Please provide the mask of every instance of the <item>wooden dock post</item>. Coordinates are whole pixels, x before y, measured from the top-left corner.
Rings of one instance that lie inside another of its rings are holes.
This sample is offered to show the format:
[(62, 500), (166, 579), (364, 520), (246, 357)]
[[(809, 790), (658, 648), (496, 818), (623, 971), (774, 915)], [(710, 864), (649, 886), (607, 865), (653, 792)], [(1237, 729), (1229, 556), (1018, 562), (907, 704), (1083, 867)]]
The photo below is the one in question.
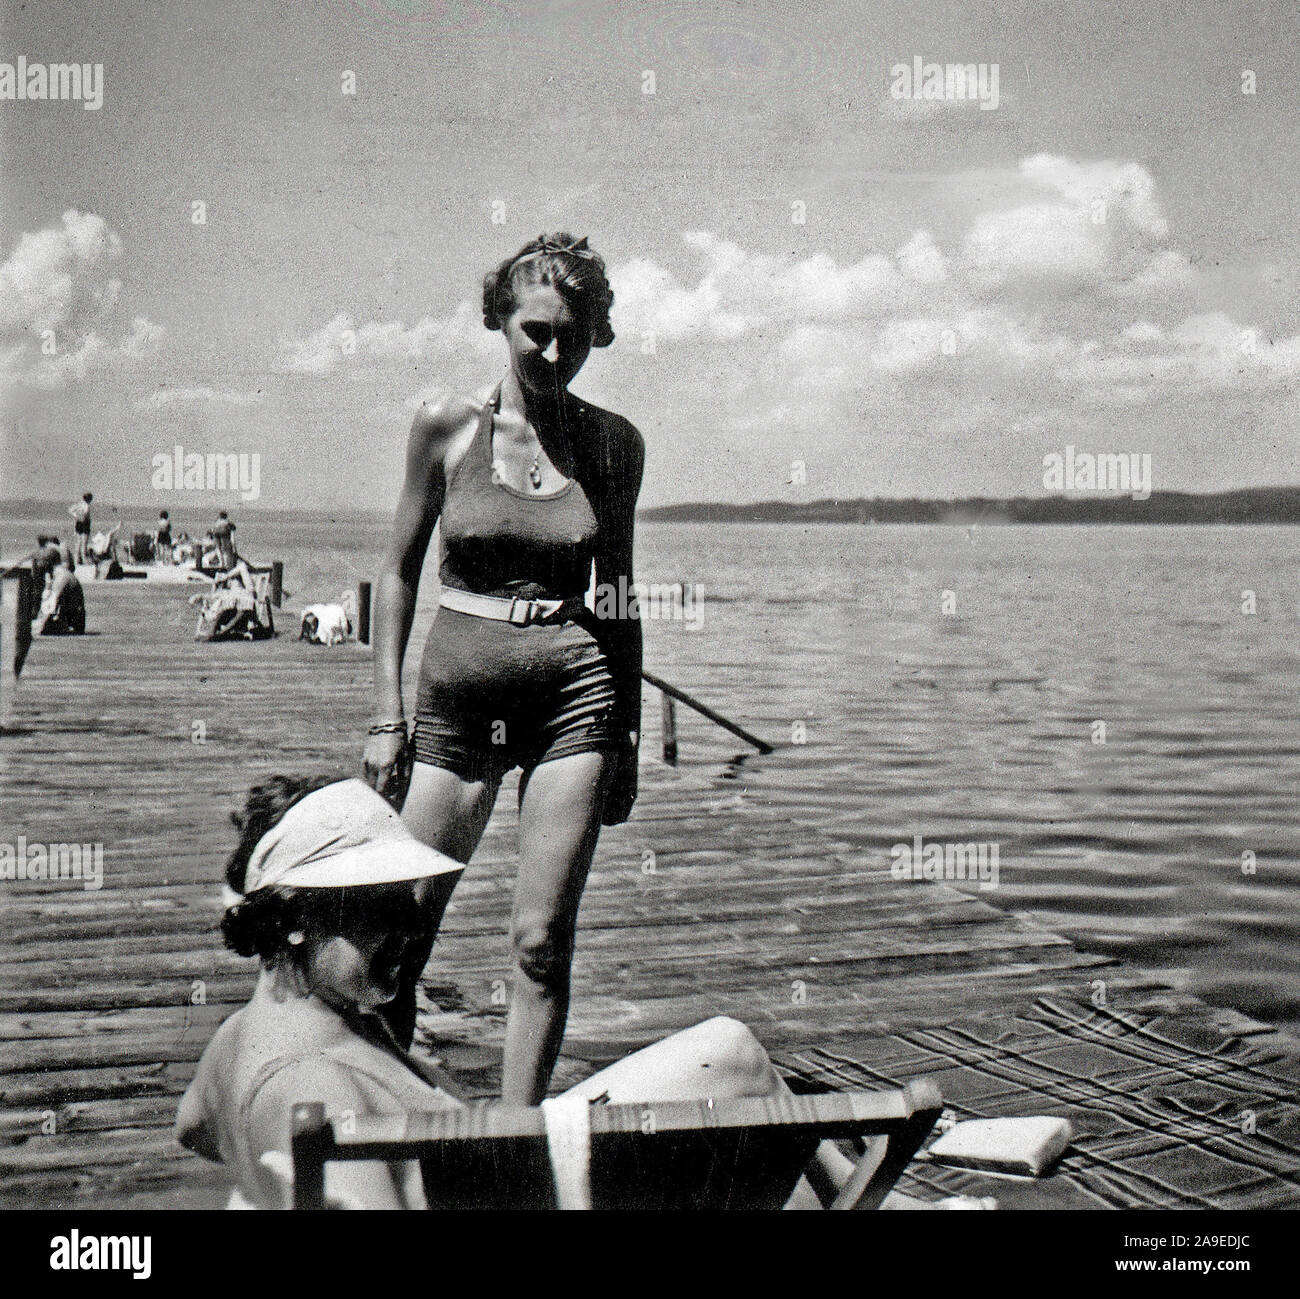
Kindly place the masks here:
[(271, 565), (270, 580), (270, 597), (272, 605), (277, 609), (282, 606), (283, 592), (283, 561), (273, 561)]
[(371, 630), (371, 607), (372, 585), (370, 581), (363, 581), (358, 584), (357, 621), (357, 641), (362, 644), (370, 644)]
[(17, 682), (31, 644), (31, 622), (37, 611), (34, 605), (35, 582), (33, 571), (22, 566), (6, 571), (0, 579), (0, 728), (7, 726), (14, 718)]
[(668, 693), (661, 693), (662, 743), (663, 760), (668, 765), (673, 766), (677, 765), (678, 751), (676, 724), (676, 702)]

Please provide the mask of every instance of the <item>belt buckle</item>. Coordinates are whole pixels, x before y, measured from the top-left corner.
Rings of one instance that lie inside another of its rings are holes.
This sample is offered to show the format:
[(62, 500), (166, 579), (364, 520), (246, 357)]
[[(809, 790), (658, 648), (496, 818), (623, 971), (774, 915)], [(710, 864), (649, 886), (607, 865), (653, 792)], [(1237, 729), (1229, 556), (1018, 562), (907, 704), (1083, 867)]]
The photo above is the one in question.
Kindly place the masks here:
[[(516, 597), (512, 597), (508, 614), (508, 621), (513, 625), (521, 627), (529, 625), (532, 620), (534, 602)], [(516, 606), (523, 606), (523, 618), (516, 618)]]

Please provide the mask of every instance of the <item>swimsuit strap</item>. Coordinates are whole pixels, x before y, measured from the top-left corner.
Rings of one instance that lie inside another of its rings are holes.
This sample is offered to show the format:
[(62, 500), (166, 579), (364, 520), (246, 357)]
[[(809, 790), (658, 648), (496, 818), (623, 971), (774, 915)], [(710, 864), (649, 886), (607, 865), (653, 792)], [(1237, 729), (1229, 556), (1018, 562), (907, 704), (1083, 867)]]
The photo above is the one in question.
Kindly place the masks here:
[(483, 463), (489, 476), (492, 472), (491, 437), (491, 420), (496, 409), (498, 409), (503, 380), (496, 387), (485, 402), (478, 418), (475, 433), (465, 453), (456, 464), (446, 482), (445, 490), (450, 490), (466, 465), (477, 457)]
[(485, 403), (481, 412), (474, 440), (481, 445), (480, 458), (491, 475), (493, 465), (492, 445), (493, 421), (495, 414), (499, 413), (503, 381), (495, 387)]
[[(482, 441), (484, 448), (481, 455), (489, 473), (493, 473), (492, 440), (492, 417), (499, 412), (503, 384), (502, 380), (484, 404), (475, 438)], [(584, 448), (582, 435), (585, 430), (584, 405), (570, 394), (573, 403), (574, 420), (571, 427), (566, 427), (561, 420), (560, 426), (574, 469), (578, 469)], [(555, 498), (556, 493), (548, 493), (541, 496), (528, 498), (543, 501)], [(579, 475), (575, 474), (565, 476), (572, 483)]]

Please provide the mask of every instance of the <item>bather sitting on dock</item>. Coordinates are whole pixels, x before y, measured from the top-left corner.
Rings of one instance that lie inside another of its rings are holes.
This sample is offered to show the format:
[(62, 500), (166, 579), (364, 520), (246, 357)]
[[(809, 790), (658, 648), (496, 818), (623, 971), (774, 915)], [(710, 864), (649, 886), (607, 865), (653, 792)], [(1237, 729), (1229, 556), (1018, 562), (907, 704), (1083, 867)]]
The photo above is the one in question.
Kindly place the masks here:
[(88, 560), (94, 566), (96, 580), (114, 580), (122, 576), (122, 567), (117, 555), (115, 538), (122, 525), (120, 518), (109, 531), (95, 532), (89, 544)]
[(32, 624), (32, 635), (80, 635), (85, 633), (85, 610), (84, 593), (75, 573), (75, 558), (70, 548), (56, 537), (43, 535), (37, 538), (37, 550), (29, 557), (38, 585), (44, 585), (44, 590), (38, 615)]
[(234, 562), (229, 568), (213, 576), (213, 589), (231, 589), (240, 587), (254, 595), (261, 594), (261, 587), (245, 560), (237, 555)]
[[(418, 939), (430, 904), (445, 901), (464, 866), (414, 838), (388, 803), (361, 781), (275, 777), (251, 790), (244, 813), (234, 815), (242, 837), (225, 870), (235, 895), (221, 925), (227, 945), (241, 954), (260, 957), (262, 969), (251, 1001), (222, 1024), (205, 1051), (178, 1113), (176, 1132), (183, 1145), (225, 1165), (238, 1184), (229, 1207), (284, 1208), (290, 1194), (290, 1106), (319, 1100), (329, 1115), (394, 1115), (460, 1105), (456, 1086), (432, 1065), (403, 1050), (377, 1011), (395, 996), (407, 946)], [(595, 1102), (662, 1101), (789, 1094), (753, 1033), (733, 1019), (715, 1018), (668, 1037), (605, 1069), (565, 1093)], [(352, 1208), (423, 1208), (426, 1204), (418, 1163), (331, 1163), (325, 1189), (333, 1205)], [(818, 1207), (832, 1196), (852, 1171), (852, 1163), (830, 1142), (821, 1143), (807, 1178), (800, 1182), (789, 1207)], [(885, 1208), (933, 1207), (894, 1192)]]

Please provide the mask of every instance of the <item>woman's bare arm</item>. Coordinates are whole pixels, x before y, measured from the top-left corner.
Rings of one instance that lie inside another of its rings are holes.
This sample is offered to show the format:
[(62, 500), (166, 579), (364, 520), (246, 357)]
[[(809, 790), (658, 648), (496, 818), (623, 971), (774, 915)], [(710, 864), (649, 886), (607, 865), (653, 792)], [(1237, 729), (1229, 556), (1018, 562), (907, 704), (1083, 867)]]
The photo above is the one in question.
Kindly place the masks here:
[(401, 718), (401, 666), (410, 633), (422, 567), (433, 530), (441, 514), (445, 494), (447, 457), (479, 413), (471, 402), (459, 399), (424, 407), (416, 416), (408, 442), (404, 483), (398, 501), (389, 548), (378, 580), (374, 610), (375, 714), (377, 721)]
[(632, 596), (635, 512), (644, 468), (644, 440), (632, 424), (618, 416), (605, 416), (611, 422), (607, 487), (611, 497), (604, 514), (607, 524), (601, 548), (596, 557), (597, 611), (602, 610), (601, 590), (615, 593), (605, 606), (627, 616), (604, 620), (601, 638), (614, 676), (617, 695), (617, 720), (620, 727), (632, 740), (624, 755), (624, 768), (607, 798), (604, 822), (613, 825), (627, 819), (636, 794), (636, 767), (641, 715), (643, 643), (642, 624)]
[[(421, 572), (430, 540), (444, 504), (448, 465), (474, 426), (478, 410), (469, 402), (460, 399), (420, 408), (408, 439), (404, 480), (395, 515), (389, 548), (377, 581), (373, 611), (374, 673), (373, 720), (377, 723), (404, 722), (401, 671), (414, 615)], [(401, 759), (407, 743), (405, 734), (390, 732), (368, 737), (363, 764), (364, 777), (383, 795), (402, 797)]]

